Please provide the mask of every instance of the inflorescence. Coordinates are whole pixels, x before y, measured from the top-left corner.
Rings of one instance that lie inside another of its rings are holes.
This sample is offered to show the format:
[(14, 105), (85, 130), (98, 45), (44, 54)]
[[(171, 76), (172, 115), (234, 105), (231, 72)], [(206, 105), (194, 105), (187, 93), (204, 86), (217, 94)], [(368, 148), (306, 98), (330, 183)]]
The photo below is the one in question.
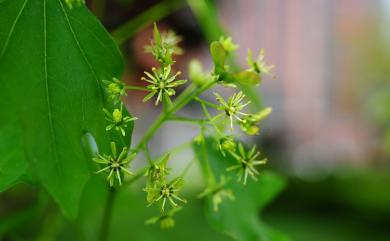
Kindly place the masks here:
[[(235, 138), (234, 127), (238, 126), (242, 133), (249, 135), (259, 135), (261, 121), (270, 115), (272, 111), (271, 107), (264, 108), (254, 113), (246, 112), (246, 108), (251, 102), (247, 100), (243, 91), (237, 91), (225, 99), (221, 93), (214, 93), (217, 102), (212, 102), (199, 97), (200, 92), (196, 95), (191, 95), (181, 98), (189, 98), (186, 103), (194, 100), (199, 103), (204, 115), (202, 119), (181, 118), (174, 113), (185, 105), (181, 104), (175, 111), (165, 112), (166, 116), (157, 124), (173, 119), (185, 121), (199, 125), (201, 131), (194, 142), (204, 146), (206, 138), (206, 132), (211, 133), (216, 141), (216, 147), (224, 157), (228, 157), (237, 162), (224, 170), (228, 178), (223, 175), (218, 177), (219, 183), (214, 176), (199, 197), (209, 197), (213, 204), (214, 211), (218, 211), (221, 203), (225, 200), (235, 200), (234, 192), (229, 186), (231, 172), (236, 172), (237, 180), (245, 185), (250, 177), (257, 182), (259, 174), (258, 166), (266, 163), (267, 159), (260, 157), (260, 153), (254, 145), (251, 149), (246, 149), (244, 144)], [(116, 77), (102, 81), (107, 98), (110, 104), (103, 111), (107, 123), (106, 132), (116, 131), (122, 137), (131, 138), (125, 135), (130, 126), (137, 118), (130, 116), (127, 111), (123, 109), (122, 97), (127, 95), (126, 91), (132, 89), (144, 90), (150, 92), (143, 98), (144, 102), (154, 98), (154, 105), (162, 104), (167, 109), (176, 103), (170, 99), (176, 94), (177, 88), (185, 84), (187, 80), (178, 78), (182, 72), (173, 70), (174, 61), (173, 56), (182, 53), (182, 49), (177, 46), (181, 39), (172, 31), (161, 34), (154, 23), (153, 38), (149, 45), (145, 47), (146, 52), (150, 53), (160, 66), (152, 68), (150, 72), (145, 71), (145, 76), (140, 79), (146, 83), (146, 88), (140, 87), (128, 86)], [(160, 210), (160, 215), (147, 220), (146, 224), (160, 223), (161, 228), (169, 228), (175, 225), (173, 215), (181, 209), (181, 205), (186, 203), (185, 199), (181, 197), (180, 193), (184, 187), (184, 174), (170, 178), (171, 169), (166, 166), (170, 158), (169, 152), (157, 160), (153, 161), (147, 148), (147, 142), (159, 126), (156, 127), (145, 142), (140, 144), (133, 150), (121, 146), (121, 151), (117, 155), (117, 143), (111, 142), (111, 154), (98, 154), (93, 159), (101, 168), (95, 173), (106, 173), (106, 179), (111, 187), (118, 187), (123, 184), (125, 176), (143, 176), (132, 172), (127, 168), (139, 151), (145, 151), (149, 163), (144, 174), (146, 178), (146, 184), (143, 190), (146, 192), (146, 200), (149, 206), (157, 204)], [(265, 61), (265, 52), (262, 48), (257, 59), (253, 59), (253, 54), (249, 49), (247, 60), (249, 68), (239, 72), (233, 72), (227, 64), (228, 58), (239, 47), (229, 38), (221, 37), (218, 41), (211, 43), (211, 53), (214, 64), (214, 70), (209, 73), (204, 73), (200, 62), (195, 61), (190, 64), (189, 74), (192, 79), (191, 87), (200, 88), (207, 86), (203, 91), (207, 90), (215, 84), (236, 88), (243, 84), (256, 85), (261, 82), (263, 75), (272, 75), (273, 65), (268, 65)], [(209, 108), (213, 109), (218, 113), (214, 116), (209, 113)], [(210, 171), (209, 175), (215, 175)]]

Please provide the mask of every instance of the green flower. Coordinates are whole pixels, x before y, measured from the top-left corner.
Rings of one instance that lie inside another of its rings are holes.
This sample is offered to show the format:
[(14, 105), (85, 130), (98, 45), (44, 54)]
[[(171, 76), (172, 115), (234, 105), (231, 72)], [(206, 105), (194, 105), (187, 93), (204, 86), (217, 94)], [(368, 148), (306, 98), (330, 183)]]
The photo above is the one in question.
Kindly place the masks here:
[(158, 163), (153, 163), (148, 169), (145, 174), (148, 178), (148, 185), (152, 186), (156, 186), (159, 183), (165, 182), (166, 178), (170, 171), (170, 168), (167, 168), (166, 166), (169, 159), (170, 154), (166, 154)]
[(237, 146), (235, 142), (233, 137), (229, 136), (226, 136), (220, 139), (218, 144), (218, 148), (225, 157), (225, 151), (231, 152), (230, 151), (234, 152), (236, 150), (236, 146)]
[(257, 125), (258, 125), (259, 122), (269, 116), (272, 112), (272, 108), (268, 107), (255, 114), (250, 114), (245, 117), (245, 119), (244, 117), (240, 123), (241, 130), (248, 134), (249, 135), (255, 135), (259, 133), (260, 129)]
[(182, 209), (181, 207), (177, 207), (179, 208), (174, 208), (165, 213), (164, 213), (161, 215), (153, 217), (149, 219), (144, 223), (147, 224), (155, 224), (158, 222), (160, 223), (160, 227), (163, 229), (166, 229), (173, 228), (175, 224), (175, 222), (173, 218), (174, 214)]
[(130, 175), (134, 175), (127, 168), (129, 162), (133, 159), (136, 154), (134, 153), (128, 155), (128, 150), (125, 146), (119, 155), (117, 155), (116, 146), (115, 142), (111, 142), (111, 155), (102, 154), (98, 154), (97, 157), (93, 158), (94, 162), (105, 165), (106, 166), (95, 173), (100, 173), (104, 172), (108, 173), (107, 180), (113, 187), (115, 178), (118, 180), (118, 185), (122, 185), (121, 173), (124, 173)]
[(265, 57), (265, 50), (264, 48), (260, 49), (260, 50), (258, 58), (255, 61), (253, 58), (252, 50), (248, 49), (247, 62), (250, 67), (250, 70), (255, 72), (258, 74), (265, 74), (272, 75), (271, 72), (274, 68), (276, 66), (272, 65), (268, 65), (265, 61), (264, 59)]
[(247, 182), (247, 177), (249, 176), (256, 181), (257, 181), (257, 177), (259, 173), (256, 169), (257, 164), (258, 165), (264, 164), (268, 161), (266, 159), (258, 160), (257, 161), (258, 156), (259, 158), (260, 152), (256, 151), (256, 146), (252, 146), (254, 147), (249, 151), (245, 151), (245, 150), (241, 142), (238, 146), (238, 153), (233, 152), (229, 152), (238, 162), (239, 163), (228, 168), (227, 167), (227, 171), (239, 170), (237, 174), (239, 183), (243, 178), (243, 184), (245, 185)]
[(226, 116), (230, 119), (230, 123), (232, 130), (233, 128), (233, 117), (240, 121), (242, 121), (243, 120), (239, 117), (242, 116), (247, 116), (248, 114), (242, 112), (243, 109), (249, 104), (250, 104), (250, 101), (243, 103), (242, 102), (245, 97), (241, 90), (240, 92), (234, 94), (230, 97), (229, 97), (228, 101), (225, 101), (218, 93), (214, 93), (216, 97), (216, 99), (220, 104), (219, 109), (225, 112)]
[(113, 77), (111, 81), (109, 80), (102, 80), (102, 82), (106, 85), (105, 88), (109, 95), (114, 101), (115, 103), (119, 102), (121, 97), (123, 96), (127, 96), (126, 91), (126, 87), (125, 83), (114, 77)]
[(163, 95), (168, 98), (176, 93), (174, 89), (175, 88), (186, 83), (186, 80), (175, 80), (177, 76), (181, 74), (181, 72), (177, 72), (177, 73), (171, 76), (171, 66), (169, 65), (164, 68), (160, 69), (152, 68), (152, 74), (148, 72), (144, 72), (148, 78), (142, 77), (141, 79), (150, 83), (146, 88), (151, 91), (143, 100), (144, 102), (147, 101), (155, 95), (157, 94), (157, 98), (155, 104), (156, 105), (162, 101)]
[(111, 114), (107, 109), (103, 109), (104, 114), (105, 112), (106, 120), (110, 123), (107, 127), (106, 125), (106, 131), (108, 131), (114, 128), (115, 128), (115, 130), (119, 132), (124, 136), (125, 136), (125, 128), (127, 128), (128, 123), (137, 119), (136, 117), (132, 117), (128, 116), (123, 117), (122, 112), (122, 105), (123, 107), (122, 103), (120, 109), (115, 108)]
[(239, 45), (236, 44), (232, 42), (232, 38), (230, 37), (225, 37), (221, 36), (219, 40), (219, 41), (222, 45), (226, 52), (229, 53), (233, 52), (239, 48)]
[(145, 190), (147, 193), (147, 200), (151, 206), (154, 203), (159, 202), (161, 206), (161, 211), (164, 212), (165, 204), (168, 200), (171, 205), (171, 206), (175, 208), (179, 206), (178, 205), (175, 201), (179, 201), (185, 203), (187, 201), (183, 199), (178, 196), (178, 192), (184, 187), (184, 182), (183, 178), (179, 177), (174, 179), (170, 182), (168, 184), (162, 183), (159, 185), (146, 187)]
[(149, 45), (145, 46), (145, 52), (151, 53), (155, 59), (164, 65), (170, 65), (174, 63), (172, 56), (174, 54), (181, 54), (183, 50), (176, 45), (181, 41), (181, 38), (179, 37), (172, 31), (160, 33), (158, 29), (156, 24), (154, 23), (153, 39)]
[(228, 182), (228, 181), (223, 175), (219, 183), (212, 186), (206, 188), (202, 193), (198, 195), (198, 198), (202, 198), (206, 196), (211, 196), (211, 200), (213, 204), (213, 210), (216, 212), (220, 211), (219, 210), (219, 205), (226, 199), (231, 201), (235, 200), (235, 197), (232, 190), (225, 187)]

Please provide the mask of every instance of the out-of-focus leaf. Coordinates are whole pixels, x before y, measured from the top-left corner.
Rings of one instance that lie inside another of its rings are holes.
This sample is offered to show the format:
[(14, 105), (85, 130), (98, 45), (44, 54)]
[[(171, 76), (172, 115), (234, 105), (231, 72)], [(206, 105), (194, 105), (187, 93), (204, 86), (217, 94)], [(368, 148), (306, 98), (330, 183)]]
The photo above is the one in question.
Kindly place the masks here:
[(206, 215), (209, 221), (214, 228), (226, 234), (239, 241), (286, 241), (290, 239), (281, 233), (269, 227), (260, 219), (259, 215), (269, 202), (273, 200), (280, 191), (284, 188), (285, 184), (284, 180), (280, 177), (270, 172), (261, 172), (258, 182), (250, 180), (246, 186), (236, 182), (236, 176), (225, 171), (227, 167), (237, 162), (229, 156), (223, 157), (215, 147), (216, 145), (211, 139), (207, 139), (205, 143), (199, 145), (195, 143), (194, 148), (195, 153), (199, 161), (206, 179), (210, 179), (207, 169), (209, 164), (213, 174), (216, 179), (220, 179), (222, 175), (233, 178), (226, 187), (232, 189), (237, 200), (225, 200), (220, 204), (218, 212), (214, 210), (211, 197), (207, 199), (206, 210)]
[[(119, 76), (123, 68), (122, 58), (115, 44), (102, 26), (85, 6), (75, 6), (71, 9), (61, 0), (7, 0), (0, 3), (0, 95), (7, 94), (10, 99), (10, 105), (1, 112), (11, 114), (17, 113), (7, 131), (13, 133), (20, 128), (25, 159), (29, 164), (30, 170), (53, 197), (67, 216), (74, 217), (77, 213), (81, 193), (91, 173), (90, 162), (83, 150), (81, 139), (84, 133), (88, 132), (93, 135), (101, 151), (108, 151), (110, 137), (105, 130), (106, 124), (102, 110), (104, 103), (104, 95), (100, 85), (101, 80)], [(129, 126), (128, 135), (121, 145), (129, 144), (132, 126)]]

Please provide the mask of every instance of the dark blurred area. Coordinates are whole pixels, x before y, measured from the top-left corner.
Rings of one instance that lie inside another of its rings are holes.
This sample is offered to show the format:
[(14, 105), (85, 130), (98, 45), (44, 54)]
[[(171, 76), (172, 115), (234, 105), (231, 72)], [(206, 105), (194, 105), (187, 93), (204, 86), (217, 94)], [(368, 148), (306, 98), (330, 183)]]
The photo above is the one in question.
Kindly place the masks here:
[[(261, 105), (273, 107), (273, 112), (262, 128), (262, 133), (253, 139), (270, 159), (268, 168), (285, 175), (288, 181), (287, 189), (265, 210), (264, 220), (296, 241), (386, 241), (390, 240), (390, 173), (390, 0), (301, 0), (291, 1), (283, 0), (155, 1), (113, 0), (105, 1), (104, 12), (100, 17), (108, 30), (113, 31), (124, 22), (138, 17), (158, 5), (157, 11), (164, 12), (157, 20), (152, 15), (143, 24), (122, 47), (127, 65), (124, 80), (134, 85), (143, 85), (140, 78), (144, 71), (155, 65), (152, 58), (143, 52), (143, 46), (149, 43), (151, 36), (151, 22), (158, 20), (159, 29), (172, 29), (183, 38), (181, 46), (186, 52), (177, 59), (176, 69), (186, 74), (189, 60), (197, 57), (208, 70), (212, 65), (208, 50), (208, 42), (225, 32), (241, 46), (237, 53), (240, 65), (244, 66), (248, 47), (257, 52), (261, 47), (266, 49), (268, 62), (276, 64), (276, 79), (266, 78), (257, 91), (262, 95)], [(148, 216), (140, 211), (118, 218), (117, 231), (130, 225), (133, 232), (140, 232), (135, 240), (231, 240), (205, 227), (200, 200), (195, 205), (196, 209), (185, 211), (176, 230), (165, 232), (166, 238), (162, 239), (156, 232), (157, 227), (143, 226), (143, 218)], [(189, 126), (166, 125), (152, 142), (152, 150), (158, 153), (192, 139), (198, 130)], [(133, 139), (135, 144), (160, 110), (152, 107), (153, 103), (142, 103), (143, 93), (133, 92), (126, 101), (129, 111), (145, 121), (137, 122)], [(0, 197), (0, 217), (30, 204), (41, 196), (30, 187), (18, 186)], [(29, 213), (21, 213), (19, 219), (29, 220), (42, 209), (51, 207), (48, 200), (43, 200)], [(191, 105), (182, 113), (191, 115), (201, 112)], [(28, 240), (25, 233), (1, 240)], [(189, 159), (192, 154), (190, 150), (180, 154), (175, 159)], [(0, 223), (0, 236), (12, 226), (12, 222), (7, 226)], [(194, 184), (190, 193), (197, 193), (203, 186)], [(100, 11), (93, 1), (87, 1), (90, 8)], [(201, 175), (195, 169), (190, 176), (195, 179)], [(51, 221), (37, 220), (36, 225), (45, 225)], [(122, 203), (118, 208), (129, 209), (131, 205)], [(188, 237), (199, 229), (200, 236)], [(21, 200), (22, 203), (9, 203), (8, 200)], [(51, 240), (39, 236), (36, 240)], [(117, 237), (118, 241), (131, 237)], [(180, 131), (180, 136), (171, 134)], [(24, 198), (14, 198), (20, 194)], [(68, 240), (72, 237), (61, 236)], [(140, 206), (134, 200), (134, 206)]]

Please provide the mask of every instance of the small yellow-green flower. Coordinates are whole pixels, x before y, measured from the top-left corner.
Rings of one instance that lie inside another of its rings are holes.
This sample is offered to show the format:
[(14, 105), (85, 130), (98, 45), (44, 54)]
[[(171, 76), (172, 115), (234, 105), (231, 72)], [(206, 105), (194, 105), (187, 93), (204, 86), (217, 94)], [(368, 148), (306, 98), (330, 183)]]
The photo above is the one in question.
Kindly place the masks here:
[(229, 53), (233, 52), (239, 48), (239, 45), (236, 44), (232, 42), (232, 38), (230, 37), (222, 37), (224, 36), (220, 37), (219, 41), (222, 45), (226, 52)]
[(174, 33), (176, 32), (171, 31), (160, 33), (158, 29), (156, 24), (154, 23), (153, 39), (149, 45), (145, 46), (145, 52), (151, 53), (155, 59), (164, 65), (170, 65), (174, 63), (172, 56), (175, 54), (181, 54), (183, 50), (176, 45), (181, 41), (181, 38)]
[(114, 102), (115, 103), (119, 102), (121, 97), (123, 96), (127, 96), (126, 91), (126, 87), (125, 83), (114, 77), (113, 76), (112, 80), (103, 80), (101, 81), (105, 84), (105, 88), (110, 97)]
[(245, 116), (249, 115), (241, 111), (249, 104), (250, 104), (250, 101), (243, 103), (243, 100), (245, 97), (241, 90), (240, 92), (236, 93), (229, 97), (227, 101), (225, 101), (222, 97), (222, 96), (217, 93), (214, 93), (216, 97), (216, 99), (220, 104), (219, 109), (225, 112), (226, 116), (230, 119), (230, 123), (232, 130), (233, 128), (233, 118), (238, 119), (236, 120), (242, 121), (242, 120), (240, 116)]
[(267, 160), (265, 159), (259, 160), (257, 159), (261, 153), (256, 150), (256, 146), (252, 146), (254, 147), (249, 151), (246, 151), (241, 143), (238, 146), (238, 153), (234, 152), (228, 152), (237, 160), (238, 164), (227, 168), (227, 172), (228, 171), (238, 170), (237, 177), (238, 175), (238, 180), (239, 182), (243, 180), (243, 184), (246, 185), (248, 176), (250, 176), (253, 180), (257, 181), (257, 177), (259, 174), (258, 170), (256, 170), (256, 165), (266, 164)]
[(155, 186), (159, 183), (165, 182), (166, 178), (170, 171), (170, 168), (167, 168), (166, 166), (169, 159), (170, 154), (166, 154), (158, 163), (153, 163), (148, 169), (145, 174), (148, 178), (148, 185), (151, 186)]
[(125, 146), (122, 150), (118, 156), (117, 153), (116, 146), (115, 142), (111, 142), (111, 155), (102, 154), (98, 154), (97, 157), (93, 158), (93, 161), (100, 164), (104, 165), (106, 166), (95, 173), (100, 173), (104, 172), (108, 173), (107, 180), (112, 187), (114, 184), (114, 180), (117, 179), (119, 185), (122, 185), (122, 180), (121, 175), (122, 173), (130, 175), (134, 174), (128, 170), (127, 167), (129, 163), (134, 157), (137, 154), (133, 153), (128, 156), (128, 150)]
[(259, 55), (257, 59), (253, 59), (253, 55), (251, 50), (249, 48), (247, 58), (247, 62), (250, 67), (250, 71), (251, 70), (261, 75), (264, 74), (272, 75), (271, 71), (273, 70), (275, 66), (273, 65), (268, 65), (265, 61), (265, 49), (263, 48), (261, 49), (260, 50)]
[(175, 88), (186, 83), (186, 80), (175, 80), (177, 76), (181, 74), (181, 72), (177, 72), (177, 73), (171, 76), (171, 67), (172, 66), (168, 65), (161, 69), (152, 68), (152, 73), (144, 72), (147, 77), (148, 78), (142, 77), (142, 80), (149, 82), (151, 84), (146, 87), (150, 92), (143, 100), (144, 102), (147, 101), (157, 94), (157, 97), (154, 105), (158, 105), (159, 101), (160, 103), (164, 97), (168, 98), (176, 93), (174, 89)]
[(167, 183), (160, 183), (159, 185), (146, 187), (145, 190), (147, 193), (147, 200), (151, 206), (151, 204), (159, 202), (161, 206), (161, 210), (163, 213), (165, 209), (165, 205), (167, 201), (171, 204), (171, 206), (175, 208), (179, 206), (178, 205), (175, 201), (179, 201), (185, 203), (187, 201), (183, 199), (178, 196), (179, 191), (184, 187), (184, 182), (183, 178), (179, 177), (174, 179), (171, 182)]
[(258, 126), (258, 123), (262, 120), (269, 116), (272, 112), (272, 108), (268, 107), (266, 108), (265, 108), (256, 114), (250, 114), (245, 117), (245, 119), (244, 117), (240, 123), (241, 130), (248, 134), (249, 135), (255, 135), (259, 133), (260, 129)]
[(236, 146), (237, 146), (235, 142), (233, 137), (229, 136), (225, 136), (219, 140), (218, 147), (224, 157), (225, 155), (225, 151), (229, 152), (232, 151), (234, 152), (236, 150)]
[(106, 131), (108, 131), (114, 128), (115, 130), (119, 132), (124, 136), (126, 135), (125, 130), (127, 127), (129, 122), (136, 120), (137, 120), (137, 118), (128, 116), (123, 117), (122, 111), (123, 105), (121, 105), (120, 109), (115, 108), (111, 114), (107, 109), (103, 109), (104, 114), (105, 112), (106, 119), (110, 124), (106, 126)]

